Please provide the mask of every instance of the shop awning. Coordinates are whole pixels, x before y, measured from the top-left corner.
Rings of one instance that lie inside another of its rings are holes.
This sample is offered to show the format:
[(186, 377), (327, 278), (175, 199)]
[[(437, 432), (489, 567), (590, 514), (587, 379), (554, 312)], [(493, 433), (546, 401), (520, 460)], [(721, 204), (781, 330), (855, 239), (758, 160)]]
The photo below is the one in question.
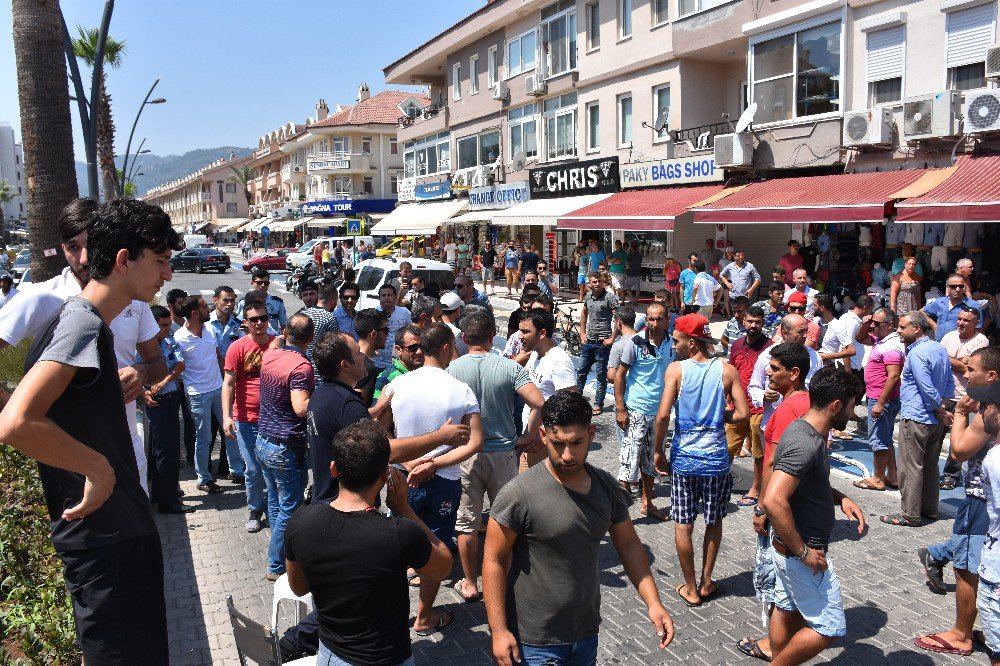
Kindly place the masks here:
[(310, 218), (310, 220), (305, 224), (310, 228), (319, 228), (326, 229), (326, 228), (339, 226), (344, 224), (345, 218), (339, 217), (334, 217), (326, 218), (320, 217)]
[(269, 225), (272, 232), (285, 232), (297, 230), (301, 224), (301, 220), (281, 220)]
[(674, 219), (687, 211), (690, 206), (703, 203), (723, 190), (723, 185), (623, 191), (612, 195), (604, 200), (579, 209), (559, 218), (557, 226), (561, 229), (649, 231), (670, 231), (674, 229)]
[(220, 218), (218, 221), (218, 232), (224, 232), (231, 231), (244, 224), (248, 221), (244, 218)]
[(396, 235), (419, 235), (436, 233), (438, 227), (451, 218), (467, 209), (468, 201), (464, 199), (432, 202), (412, 203), (399, 206), (383, 219), (368, 229), (371, 235), (391, 236)]
[(782, 224), (799, 223), (882, 222), (886, 216), (895, 214), (895, 201), (929, 191), (948, 175), (939, 170), (908, 170), (776, 179), (753, 183), (705, 205), (692, 207), (695, 223), (715, 224), (776, 223)]
[(493, 218), (501, 210), (478, 210), (468, 212), (449, 219), (446, 224), (477, 224), (490, 222)]
[(493, 225), (542, 226), (555, 226), (560, 218), (580, 209), (585, 208), (609, 198), (612, 194), (580, 195), (578, 196), (530, 200), (507, 209), (495, 212), (492, 218)]
[(987, 222), (1000, 221), (1000, 156), (964, 156), (959, 159), (950, 176), (930, 191), (897, 204), (898, 222)]

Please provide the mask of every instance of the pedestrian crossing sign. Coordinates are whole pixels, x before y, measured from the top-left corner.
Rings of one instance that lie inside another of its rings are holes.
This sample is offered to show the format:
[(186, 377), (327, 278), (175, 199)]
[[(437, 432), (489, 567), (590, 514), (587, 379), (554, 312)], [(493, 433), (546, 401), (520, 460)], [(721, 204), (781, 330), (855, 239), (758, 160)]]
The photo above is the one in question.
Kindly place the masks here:
[(346, 234), (350, 236), (358, 236), (364, 234), (364, 221), (361, 219), (352, 219), (346, 219)]

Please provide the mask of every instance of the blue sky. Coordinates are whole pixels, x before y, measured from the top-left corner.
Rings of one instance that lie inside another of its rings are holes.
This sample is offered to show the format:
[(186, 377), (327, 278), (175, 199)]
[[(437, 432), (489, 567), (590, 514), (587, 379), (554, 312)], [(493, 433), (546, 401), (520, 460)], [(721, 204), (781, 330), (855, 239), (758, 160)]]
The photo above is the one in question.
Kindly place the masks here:
[[(166, 104), (145, 108), (136, 133), (136, 142), (146, 136), (146, 146), (158, 155), (179, 154), (194, 149), (226, 145), (255, 146), (258, 136), (292, 120), (298, 123), (315, 114), (315, 102), (322, 97), (332, 106), (354, 102), (359, 82), (366, 81), (375, 93), (385, 87), (381, 69), (484, 4), (486, 0), (446, 0), (429, 4), (395, 0), (329, 0), (325, 2), (284, 2), (213, 0), (117, 0), (110, 34), (129, 43), (124, 66), (108, 74), (117, 131), (116, 150), (122, 154), (137, 109), (154, 79), (161, 78), (154, 95), (168, 99)], [(0, 120), (9, 120), (20, 138), (20, 113), (18, 104), (10, 2), (0, 2), (0, 55)], [(104, 6), (102, 0), (62, 0), (63, 10), (72, 33), (77, 25), (98, 26)], [(74, 148), (79, 160), (84, 153), (74, 103)], [(85, 85), (90, 71), (83, 66)]]

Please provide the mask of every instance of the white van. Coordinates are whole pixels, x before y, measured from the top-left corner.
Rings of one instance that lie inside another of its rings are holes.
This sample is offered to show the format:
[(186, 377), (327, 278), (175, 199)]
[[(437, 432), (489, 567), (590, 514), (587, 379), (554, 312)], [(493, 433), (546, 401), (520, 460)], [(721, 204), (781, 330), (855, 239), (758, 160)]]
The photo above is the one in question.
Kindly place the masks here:
[(413, 275), (421, 277), (428, 283), (434, 282), (440, 285), (442, 294), (453, 289), (454, 272), (447, 263), (419, 258), (378, 258), (362, 261), (355, 267), (357, 274), (356, 280), (361, 290), (359, 302), (357, 306), (358, 310), (377, 307), (379, 304), (378, 289), (399, 276), (399, 262), (409, 261), (413, 268)]
[(206, 235), (200, 234), (186, 234), (183, 238), (186, 249), (192, 249), (202, 245), (208, 245), (208, 239)]
[(286, 269), (291, 270), (297, 267), (303, 266), (313, 260), (313, 250), (316, 244), (320, 242), (324, 242), (328, 243), (332, 251), (337, 241), (344, 241), (346, 247), (350, 248), (353, 247), (354, 243), (363, 241), (367, 245), (374, 244), (374, 239), (370, 236), (341, 236), (339, 237), (324, 237), (312, 239), (300, 246), (294, 253), (290, 253), (286, 258)]

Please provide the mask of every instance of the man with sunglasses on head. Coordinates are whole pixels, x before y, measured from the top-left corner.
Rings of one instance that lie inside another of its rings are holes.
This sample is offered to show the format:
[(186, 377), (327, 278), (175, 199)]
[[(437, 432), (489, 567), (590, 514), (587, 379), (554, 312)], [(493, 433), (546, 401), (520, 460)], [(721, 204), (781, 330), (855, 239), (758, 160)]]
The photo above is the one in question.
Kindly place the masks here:
[(946, 282), (947, 293), (945, 297), (935, 299), (926, 305), (921, 311), (931, 320), (935, 340), (941, 342), (946, 334), (957, 329), (957, 323), (960, 312), (965, 308), (970, 308), (976, 312), (978, 321), (982, 321), (982, 307), (968, 295), (966, 282), (963, 276), (956, 273), (949, 276)]
[[(283, 300), (279, 297), (267, 293), (270, 283), (269, 272), (261, 267), (253, 267), (251, 274), (251, 284), (254, 290), (264, 293), (264, 303), (268, 312), (273, 331), (279, 331), (286, 326), (288, 318)], [(247, 294), (237, 304), (234, 312), (238, 320), (245, 320), (245, 311), (247, 302), (253, 299), (249, 299)]]

